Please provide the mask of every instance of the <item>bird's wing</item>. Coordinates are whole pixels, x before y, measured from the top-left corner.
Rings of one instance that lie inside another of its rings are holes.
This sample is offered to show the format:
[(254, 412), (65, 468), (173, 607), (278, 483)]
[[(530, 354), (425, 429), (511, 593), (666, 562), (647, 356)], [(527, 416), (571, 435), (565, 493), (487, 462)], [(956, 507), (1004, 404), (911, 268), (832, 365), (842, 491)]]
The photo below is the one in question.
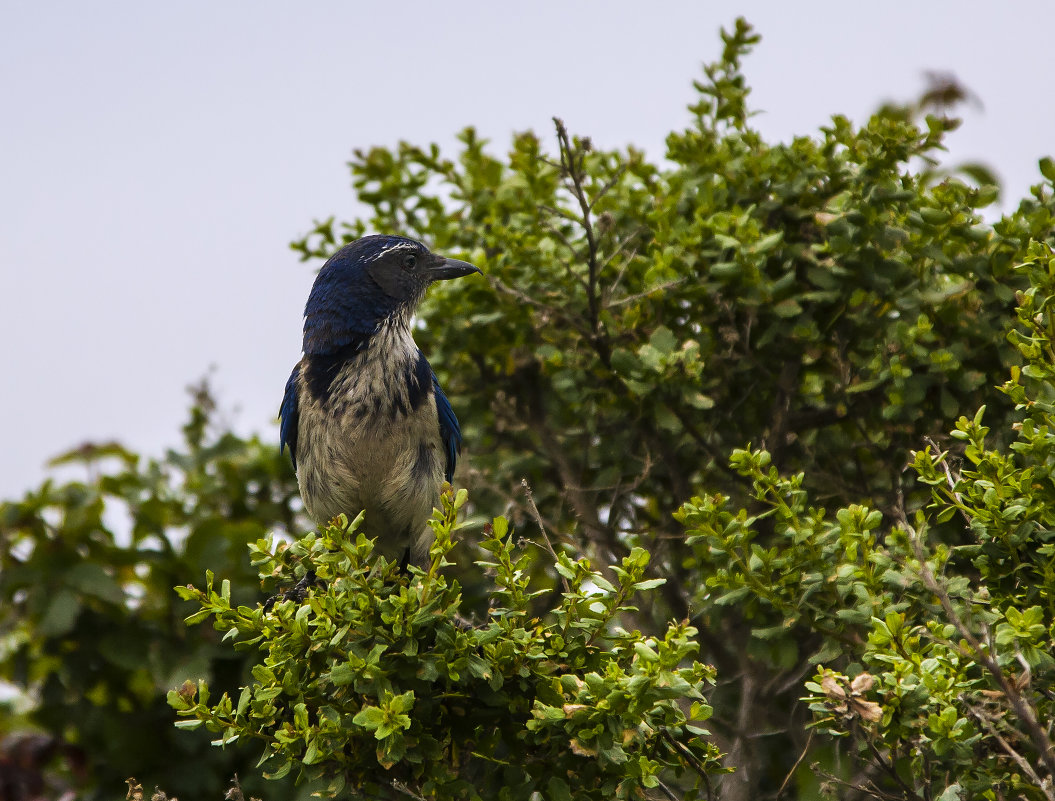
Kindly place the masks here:
[(296, 448), (297, 444), (299, 416), (298, 409), (298, 389), (297, 384), (300, 371), (299, 362), (294, 368), (287, 382), (279, 413), (280, 423), (280, 451), (288, 446), (294, 469), (296, 469)]
[(448, 399), (442, 390), (433, 371), (432, 380), (440, 432), (446, 454), (445, 475), (447, 481), (452, 481), (458, 454), (461, 448), (462, 438), (459, 424)]

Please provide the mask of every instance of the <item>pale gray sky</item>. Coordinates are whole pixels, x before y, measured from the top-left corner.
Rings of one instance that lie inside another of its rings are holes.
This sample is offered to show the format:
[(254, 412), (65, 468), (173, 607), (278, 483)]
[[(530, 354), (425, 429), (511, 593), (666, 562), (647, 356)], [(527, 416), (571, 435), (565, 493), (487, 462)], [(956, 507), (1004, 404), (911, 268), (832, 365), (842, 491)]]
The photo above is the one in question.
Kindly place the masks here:
[(773, 141), (813, 131), (836, 112), (860, 121), (884, 99), (911, 99), (924, 87), (923, 70), (951, 70), (985, 103), (950, 140), (952, 160), (981, 159), (995, 166), (1013, 199), (1038, 180), (1037, 158), (1055, 152), (1053, 2), (894, 2), (883, 4), (762, 1), (752, 3), (658, 2), (279, 2), (240, 0), (167, 3), (0, 0), (0, 375), (4, 449), (0, 465), (0, 497), (12, 497), (41, 480), (46, 459), (85, 440), (119, 439), (153, 455), (177, 441), (187, 404), (184, 387), (216, 364), (215, 384), (238, 429), (278, 439), (273, 420), (289, 370), (299, 356), (301, 313), (314, 273), (286, 245), (319, 218), (356, 212), (345, 164), (353, 148), (408, 140), (451, 147), (455, 133), (471, 123), (503, 153), (513, 131), (533, 128), (552, 141), (550, 118), (556, 115), (603, 146), (636, 144), (658, 159), (666, 132), (687, 123), (692, 81), (720, 49), (718, 29), (743, 13), (764, 37), (746, 64), (758, 128)]

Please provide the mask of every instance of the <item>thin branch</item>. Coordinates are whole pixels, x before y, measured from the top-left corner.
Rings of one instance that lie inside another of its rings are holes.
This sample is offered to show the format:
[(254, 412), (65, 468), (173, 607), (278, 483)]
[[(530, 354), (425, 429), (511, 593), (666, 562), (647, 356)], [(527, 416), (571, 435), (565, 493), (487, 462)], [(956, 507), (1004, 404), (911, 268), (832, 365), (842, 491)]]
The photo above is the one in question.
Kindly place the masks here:
[(897, 771), (892, 755), (885, 759), (882, 754), (871, 740), (866, 736), (864, 739), (867, 746), (872, 754), (876, 764), (890, 777), (894, 780), (895, 784), (902, 789), (906, 797), (920, 797), (914, 791), (912, 787), (903, 780)]
[(512, 296), (523, 303), (554, 313), (557, 311), (552, 307), (539, 301), (519, 290), (506, 284), (494, 275), (489, 275), (488, 280), (494, 288), (504, 293)]
[[(528, 501), (529, 508), (536, 523), (542, 535), (547, 549), (556, 563), (558, 558), (534, 499), (532, 490), (526, 478), (521, 478), (521, 484)], [(569, 583), (565, 577), (561, 574), (561, 580), (566, 592), (570, 594), (571, 590)]]
[(600, 309), (597, 288), (599, 274), (598, 245), (591, 218), (591, 205), (584, 188), (582, 168), (585, 157), (585, 152), (579, 152), (578, 164), (575, 157), (577, 152), (573, 147), (567, 130), (560, 118), (553, 118), (556, 127), (563, 171), (572, 184), (570, 188), (579, 205), (582, 215), (581, 224), (587, 240), (588, 248), (588, 302), (591, 326), (595, 340), (600, 338)]
[(609, 536), (609, 531), (600, 521), (595, 507), (591, 501), (590, 494), (581, 487), (581, 482), (574, 467), (566, 455), (565, 449), (543, 419), (535, 427), (535, 433), (545, 455), (556, 469), (561, 485), (564, 489), (573, 512), (582, 525), (587, 540), (602, 548), (606, 557), (614, 558), (619, 550), (619, 544), (614, 536)]
[(610, 298), (621, 282), (634, 258), (638, 253), (637, 247), (627, 253), (624, 249), (629, 241), (638, 235), (643, 229), (638, 227), (619, 242), (602, 264), (602, 270), (606, 269), (617, 256), (625, 253), (626, 257), (615, 277), (603, 291), (606, 305), (610, 302)]
[(1044, 794), (1048, 801), (1055, 801), (1055, 793), (1051, 788), (1050, 782), (1043, 781), (1024, 757), (1016, 751), (1006, 739), (1001, 735), (983, 710), (971, 706), (970, 711), (986, 730), (988, 734), (994, 738), (1005, 752)]
[(1039, 723), (1033, 705), (1025, 699), (1013, 682), (1009, 681), (998, 662), (982, 644), (957, 612), (947, 591), (937, 580), (927, 564), (922, 544), (916, 531), (909, 523), (902, 504), (899, 512), (900, 522), (905, 529), (919, 564), (919, 574), (928, 590), (937, 597), (947, 617), (970, 647), (974, 656), (991, 675), (1025, 729), (1029, 739), (1050, 776), (1055, 777), (1055, 750), (1050, 739)]
[(960, 512), (968, 526), (970, 526), (971, 518), (963, 507), (961, 495), (957, 492), (955, 488), (959, 480), (959, 476), (954, 476), (947, 462), (947, 454), (940, 449), (934, 440), (929, 437), (924, 437), (924, 440), (932, 451), (936, 459), (943, 469), (950, 494), (955, 500)]
[(929, 437), (924, 437), (924, 440), (933, 452), (944, 471), (951, 495), (955, 498), (958, 503), (962, 503), (961, 495), (954, 489), (959, 480), (958, 477), (954, 476), (949, 466), (944, 452), (940, 449), (935, 441)]
[(538, 204), (539, 209), (554, 216), (559, 217), (577, 225), (583, 225), (583, 221), (578, 217), (567, 211), (547, 204)]
[(612, 308), (647, 297), (655, 292), (672, 288), (687, 280), (683, 277), (671, 281), (656, 285), (644, 291), (630, 295), (622, 297), (614, 301), (608, 301), (605, 308)]
[(904, 801), (904, 796), (891, 794), (878, 787), (873, 779), (867, 777), (873, 773), (877, 770), (874, 763), (868, 763), (865, 769), (859, 773), (865, 778), (852, 777), (850, 781), (844, 779), (820, 768), (816, 762), (811, 765), (817, 776), (834, 785), (843, 787), (856, 793), (862, 794), (887, 801)]
[(707, 454), (718, 468), (734, 479), (740, 480), (741, 476), (728, 464), (728, 460), (716, 452), (700, 431), (687, 416), (684, 411), (672, 402), (664, 400), (664, 405), (678, 420), (686, 431), (703, 451)]
[(563, 320), (570, 326), (585, 336), (589, 334), (588, 330), (578, 324), (578, 319), (572, 315), (564, 313), (560, 307), (552, 306), (537, 300), (517, 289), (506, 284), (494, 276), (488, 276), (488, 280), (492, 287), (501, 292), (509, 295), (521, 302), (551, 314), (556, 318)]
[(411, 790), (408, 786), (399, 780), (393, 779), (391, 782), (391, 786), (399, 793), (413, 799), (416, 801), (426, 801), (428, 800)]
[(711, 785), (709, 776), (705, 768), (688, 748), (674, 738), (667, 729), (663, 728), (661, 734), (668, 742), (688, 763), (704, 781), (707, 797), (711, 801), (713, 800), (713, 790)]
[(601, 188), (595, 195), (588, 208), (592, 211), (594, 205), (599, 201), (614, 187), (627, 171), (629, 166), (627, 163), (623, 163), (617, 169), (615, 173)]
[[(551, 222), (543, 220), (542, 224), (545, 229), (552, 234), (571, 252), (574, 257), (578, 258), (577, 249), (567, 235)], [(555, 209), (547, 206), (540, 206), (540, 210), (552, 215), (557, 213)], [(576, 224), (582, 224), (577, 220), (575, 220)]]
[(809, 751), (815, 731), (811, 729), (805, 745), (801, 753), (796, 761), (787, 774), (776, 794), (778, 800), (782, 795)]
[[(548, 221), (542, 221), (543, 228), (557, 238), (571, 254), (572, 259), (577, 261), (581, 258), (576, 247), (561, 230)], [(572, 261), (560, 260), (566, 274), (579, 284), (585, 293), (589, 289), (588, 284), (574, 269)], [(540, 209), (552, 214), (557, 214), (558, 210), (542, 205)], [(576, 219), (576, 223), (581, 225), (581, 222)]]
[(670, 801), (680, 801), (669, 788), (662, 782), (657, 780), (657, 782), (659, 787)]

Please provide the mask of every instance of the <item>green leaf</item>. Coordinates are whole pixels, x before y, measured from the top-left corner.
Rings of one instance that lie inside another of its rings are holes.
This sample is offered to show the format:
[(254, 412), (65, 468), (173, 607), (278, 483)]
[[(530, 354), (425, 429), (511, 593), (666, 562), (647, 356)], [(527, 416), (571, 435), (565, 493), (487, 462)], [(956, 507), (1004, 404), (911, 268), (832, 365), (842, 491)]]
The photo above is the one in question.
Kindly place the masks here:
[(650, 344), (660, 353), (665, 355), (673, 352), (677, 346), (677, 341), (669, 328), (660, 325), (653, 333), (650, 339)]
[(293, 764), (291, 759), (287, 759), (276, 771), (264, 771), (263, 773), (264, 777), (270, 780), (278, 780), (283, 778), (290, 773)]
[(549, 778), (546, 785), (547, 789), (547, 798), (551, 801), (572, 801), (572, 796), (570, 787), (567, 782), (560, 778), (555, 776)]
[(575, 578), (576, 572), (574, 565), (568, 557), (562, 553), (558, 553), (558, 558), (554, 566), (558, 573), (563, 577), (570, 580)]
[(1055, 182), (1055, 161), (1050, 157), (1042, 157), (1039, 162), (1039, 168), (1042, 175), (1050, 181)]
[(62, 589), (52, 595), (37, 625), (37, 630), (41, 636), (47, 637), (62, 636), (72, 631), (81, 610), (81, 605), (76, 595), (68, 589)]
[(776, 303), (772, 308), (774, 313), (779, 317), (788, 318), (800, 316), (803, 312), (803, 308), (798, 302), (793, 299), (789, 298)]
[(123, 604), (125, 599), (124, 593), (103, 565), (84, 560), (66, 572), (65, 579), (68, 585), (85, 594), (110, 603)]
[(763, 237), (753, 244), (751, 251), (758, 253), (765, 253), (773, 249), (783, 241), (784, 235), (784, 231), (777, 231)]
[(385, 720), (385, 714), (383, 710), (375, 706), (364, 706), (352, 719), (353, 724), (357, 725), (370, 730), (375, 730), (382, 726)]
[(664, 578), (657, 578), (655, 579), (649, 579), (637, 582), (634, 583), (632, 588), (636, 591), (647, 591), (663, 585), (668, 581)]

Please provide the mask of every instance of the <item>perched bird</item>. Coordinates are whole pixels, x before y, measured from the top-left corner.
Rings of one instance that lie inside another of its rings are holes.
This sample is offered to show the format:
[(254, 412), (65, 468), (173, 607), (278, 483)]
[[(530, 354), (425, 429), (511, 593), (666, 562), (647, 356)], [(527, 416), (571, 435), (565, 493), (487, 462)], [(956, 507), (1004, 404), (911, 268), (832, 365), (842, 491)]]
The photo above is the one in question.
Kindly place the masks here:
[(443, 479), (451, 481), (462, 439), (458, 421), (429, 364), (412, 337), (411, 318), (430, 283), (481, 272), (471, 264), (433, 254), (420, 242), (398, 236), (369, 235), (343, 246), (324, 264), (311, 290), (304, 313), (303, 355), (287, 382), (279, 416), (281, 448), (289, 448), (306, 511), (317, 523), (324, 524), (341, 512), (353, 517), (365, 509), (365, 534), (376, 538), (379, 551), (391, 559), (422, 564), (427, 557), (429, 538), (426, 522), (438, 501)]

